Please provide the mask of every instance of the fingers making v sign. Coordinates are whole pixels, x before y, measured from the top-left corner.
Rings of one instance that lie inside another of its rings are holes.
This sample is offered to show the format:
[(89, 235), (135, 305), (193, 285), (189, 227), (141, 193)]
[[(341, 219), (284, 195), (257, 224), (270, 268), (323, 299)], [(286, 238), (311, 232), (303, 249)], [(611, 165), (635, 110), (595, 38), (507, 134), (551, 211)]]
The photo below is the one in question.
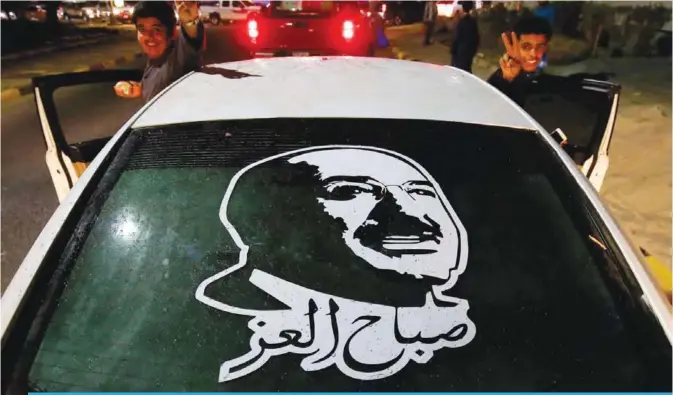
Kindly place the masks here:
[(507, 33), (502, 33), (501, 37), (505, 47), (506, 51), (505, 55), (499, 61), (503, 77), (506, 80), (511, 81), (520, 74), (522, 67), (520, 61), (520, 50), (518, 38), (514, 32), (512, 32), (508, 35)]
[(177, 11), (179, 19), (182, 23), (186, 23), (191, 22), (195, 20), (199, 17), (199, 9), (197, 1), (175, 1), (175, 7)]

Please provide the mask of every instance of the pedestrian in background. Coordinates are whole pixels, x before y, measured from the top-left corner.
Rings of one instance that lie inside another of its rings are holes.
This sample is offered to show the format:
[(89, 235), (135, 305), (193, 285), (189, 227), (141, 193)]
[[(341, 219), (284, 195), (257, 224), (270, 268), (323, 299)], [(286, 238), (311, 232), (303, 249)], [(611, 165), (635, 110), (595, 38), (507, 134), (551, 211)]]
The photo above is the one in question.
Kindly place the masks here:
[(474, 1), (460, 1), (462, 8), (459, 12), (459, 20), (453, 33), (451, 49), (451, 66), (458, 68), (471, 73), (472, 69), (473, 60), (476, 55), (480, 43), (480, 39), (477, 22), (471, 12), (474, 8)]
[[(162, 1), (139, 1), (134, 8), (132, 19), (137, 31), (137, 38), (141, 48), (148, 58), (144, 73), (141, 81), (121, 81), (115, 85), (115, 91), (118, 96), (125, 98), (137, 98), (142, 97), (146, 103), (171, 84), (186, 74), (197, 69), (200, 65), (201, 55), (204, 46), (205, 36), (204, 25), (200, 22), (198, 5), (197, 1), (175, 1), (175, 11), (170, 2)], [(176, 11), (179, 19), (181, 29), (177, 30)]]
[[(547, 20), (552, 30), (555, 24), (555, 11), (553, 7), (549, 1), (539, 1), (538, 6), (534, 12), (534, 16)], [(539, 66), (540, 70), (547, 66), (547, 57), (546, 52)]]
[(423, 22), (424, 20), (425, 29), (424, 46), (427, 46), (431, 44), (433, 34), (435, 29), (436, 19), (438, 14), (437, 3), (434, 1), (426, 1)]
[(553, 7), (549, 1), (539, 1), (537, 6), (534, 12), (534, 16), (542, 18), (547, 20), (550, 26), (553, 28), (555, 21), (555, 11)]
[(382, 5), (382, 3), (378, 1), (370, 2), (370, 9), (371, 19), (376, 40), (377, 46), (380, 48), (386, 48), (389, 46), (389, 42), (385, 33), (385, 22), (382, 16), (379, 11), (379, 9)]

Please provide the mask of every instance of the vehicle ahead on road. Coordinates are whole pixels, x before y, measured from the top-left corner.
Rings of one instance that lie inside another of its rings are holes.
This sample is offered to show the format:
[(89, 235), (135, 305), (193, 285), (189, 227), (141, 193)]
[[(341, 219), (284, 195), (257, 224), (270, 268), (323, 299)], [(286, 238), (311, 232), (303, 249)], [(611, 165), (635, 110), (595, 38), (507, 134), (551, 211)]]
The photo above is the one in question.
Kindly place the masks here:
[(333, 1), (272, 1), (257, 13), (250, 14), (247, 24), (247, 42), (252, 57), (335, 55), (364, 56), (373, 56), (375, 49), (375, 37), (370, 18), (360, 12), (359, 8), (350, 6), (347, 2), (342, 3)]
[[(293, 57), (249, 60), (205, 67), (180, 79), (142, 107), (111, 139), (73, 143), (59, 126), (53, 92), (61, 87), (136, 79), (139, 71), (109, 70), (35, 78), (34, 92), (47, 147), (47, 159), (61, 202), (2, 296), (2, 395), (37, 389), (48, 391), (580, 391), (671, 391), (671, 310), (631, 245), (598, 197), (617, 109), (620, 87), (607, 82), (572, 79), (532, 96), (532, 112), (551, 111), (545, 129), (520, 107), (477, 77), (453, 68), (391, 59), (339, 57)], [(546, 130), (559, 127), (584, 156), (571, 158)]]
[(250, 13), (260, 11), (260, 6), (254, 4), (253, 2), (244, 0), (220, 0), (218, 1), (200, 1), (199, 5), (201, 12), (201, 16), (204, 21), (208, 21), (215, 25), (219, 25), (221, 21), (231, 22), (241, 22), (247, 20)]
[(120, 7), (113, 5), (111, 12), (112, 14), (112, 18), (117, 21), (126, 24), (132, 23), (132, 19), (133, 13), (134, 8), (138, 1), (125, 1), (123, 5)]
[(105, 19), (110, 17), (111, 10), (109, 2), (99, 1), (82, 1), (80, 2), (64, 2), (61, 7), (63, 12), (62, 19), (67, 20), (80, 20), (90, 22)]
[(652, 39), (652, 42), (656, 50), (656, 54), (660, 56), (670, 56), (673, 51), (673, 45), (672, 24), (670, 20), (664, 24), (654, 36)]
[(47, 13), (44, 4), (36, 3), (29, 3), (23, 8), (23, 12), (22, 14), (23, 18), (29, 21), (38, 22), (45, 22)]
[(0, 10), (0, 19), (3, 20), (15, 20), (17, 19), (16, 14), (12, 11), (10, 11)]
[(417, 1), (390, 1), (382, 2), (379, 6), (379, 12), (383, 14), (382, 16), (386, 25), (396, 25), (409, 24), (423, 21), (423, 15), (425, 7), (425, 1)]

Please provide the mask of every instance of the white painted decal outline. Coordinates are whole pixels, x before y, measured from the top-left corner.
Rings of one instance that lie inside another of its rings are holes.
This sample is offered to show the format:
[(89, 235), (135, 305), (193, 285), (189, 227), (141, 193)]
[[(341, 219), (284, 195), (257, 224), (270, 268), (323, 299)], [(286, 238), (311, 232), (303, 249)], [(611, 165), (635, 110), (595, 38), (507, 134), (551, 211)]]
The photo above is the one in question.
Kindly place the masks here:
[[(306, 371), (318, 371), (334, 365), (344, 374), (357, 380), (375, 380), (391, 376), (403, 369), (410, 362), (427, 363), (438, 349), (463, 347), (476, 336), (476, 327), (467, 314), (470, 306), (466, 300), (448, 296), (443, 293), (453, 287), (466, 268), (468, 247), (466, 231), (438, 184), (430, 174), (415, 161), (396, 152), (375, 147), (348, 145), (327, 145), (296, 150), (272, 156), (246, 166), (234, 175), (228, 186), (220, 208), (220, 220), (240, 250), (237, 264), (204, 280), (196, 290), (196, 299), (211, 307), (230, 314), (251, 316), (248, 326), (253, 332), (250, 342), (250, 351), (240, 357), (226, 361), (220, 367), (219, 382), (230, 381), (247, 375), (262, 367), (271, 357), (287, 354), (307, 355), (299, 365)], [(250, 170), (268, 162), (285, 159), (287, 165), (305, 164), (317, 169), (316, 180), (322, 184), (325, 195), (315, 197), (327, 214), (343, 224), (343, 239), (358, 260), (380, 270), (392, 271), (418, 279), (429, 278), (440, 279), (441, 284), (428, 287), (423, 306), (390, 306), (353, 300), (316, 291), (290, 282), (256, 268), (252, 270), (249, 280), (251, 284), (289, 307), (281, 310), (257, 310), (229, 305), (205, 295), (206, 287), (245, 267), (250, 246), (245, 243), (227, 216), (228, 204), (240, 178)], [(387, 224), (379, 226), (378, 220), (393, 215), (408, 219), (416, 235), (394, 235)]]

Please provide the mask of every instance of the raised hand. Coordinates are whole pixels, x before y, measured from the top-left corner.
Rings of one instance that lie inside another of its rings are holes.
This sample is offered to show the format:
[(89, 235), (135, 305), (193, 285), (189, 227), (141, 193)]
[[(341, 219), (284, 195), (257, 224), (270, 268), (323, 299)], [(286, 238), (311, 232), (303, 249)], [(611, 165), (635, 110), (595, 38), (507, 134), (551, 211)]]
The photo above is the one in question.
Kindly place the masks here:
[(199, 17), (199, 9), (197, 1), (175, 1), (175, 7), (177, 11), (179, 19), (181, 23), (186, 23), (191, 22), (195, 20)]
[(505, 55), (499, 61), (503, 77), (506, 81), (511, 81), (520, 74), (522, 67), (520, 61), (520, 50), (518, 38), (514, 32), (512, 32), (508, 35), (507, 33), (502, 33), (501, 37), (505, 47), (506, 51)]

